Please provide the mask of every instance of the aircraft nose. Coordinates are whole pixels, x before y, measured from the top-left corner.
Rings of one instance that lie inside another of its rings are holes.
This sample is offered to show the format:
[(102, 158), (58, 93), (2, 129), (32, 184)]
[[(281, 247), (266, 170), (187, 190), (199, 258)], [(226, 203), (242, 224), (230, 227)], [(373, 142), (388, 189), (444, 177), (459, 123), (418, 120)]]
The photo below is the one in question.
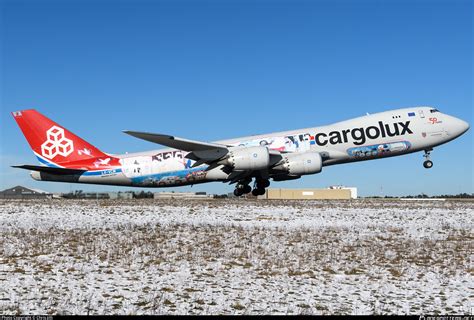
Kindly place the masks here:
[(459, 125), (461, 132), (462, 130), (461, 134), (467, 131), (470, 127), (469, 123), (467, 123), (467, 122), (460, 119), (459, 120)]
[(455, 126), (454, 126), (458, 136), (461, 135), (467, 131), (470, 127), (469, 123), (466, 122), (466, 121), (456, 118), (455, 119)]

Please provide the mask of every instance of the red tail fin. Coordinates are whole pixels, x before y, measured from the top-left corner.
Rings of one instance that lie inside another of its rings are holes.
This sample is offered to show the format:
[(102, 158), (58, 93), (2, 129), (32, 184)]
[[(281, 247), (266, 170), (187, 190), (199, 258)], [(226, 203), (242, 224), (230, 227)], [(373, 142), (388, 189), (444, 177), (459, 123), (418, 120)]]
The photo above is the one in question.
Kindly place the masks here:
[(36, 111), (32, 109), (12, 113), (15, 119), (31, 147), (38, 158), (44, 164), (61, 166), (67, 163), (73, 162), (86, 163), (93, 159), (101, 157), (107, 157), (107, 155), (95, 147), (58, 124)]

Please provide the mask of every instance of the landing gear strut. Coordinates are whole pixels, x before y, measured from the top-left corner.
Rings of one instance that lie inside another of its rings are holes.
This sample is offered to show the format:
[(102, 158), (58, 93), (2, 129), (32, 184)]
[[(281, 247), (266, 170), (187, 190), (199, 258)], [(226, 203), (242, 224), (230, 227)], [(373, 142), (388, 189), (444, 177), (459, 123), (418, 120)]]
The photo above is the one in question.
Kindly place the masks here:
[(431, 149), (427, 149), (429, 150), (425, 150), (425, 154), (423, 156), (426, 160), (423, 162), (423, 166), (428, 169), (433, 167), (433, 163), (430, 159), (430, 152), (433, 150)]

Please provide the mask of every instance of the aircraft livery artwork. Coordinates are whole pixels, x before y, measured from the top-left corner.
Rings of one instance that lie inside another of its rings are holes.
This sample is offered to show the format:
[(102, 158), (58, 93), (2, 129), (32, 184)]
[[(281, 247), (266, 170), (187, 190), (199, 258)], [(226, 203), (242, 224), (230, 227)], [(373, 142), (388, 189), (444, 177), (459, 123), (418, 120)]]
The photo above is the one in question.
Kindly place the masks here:
[(166, 135), (134, 131), (124, 131), (129, 135), (165, 146), (170, 148), (139, 153), (116, 155), (105, 153), (33, 109), (12, 113), (41, 165), (18, 165), (14, 167), (30, 170), (35, 180), (145, 187), (167, 187), (189, 185), (206, 182), (219, 181), (235, 184), (234, 195), (239, 196), (250, 192), (254, 195), (262, 195), (270, 184), (270, 180), (281, 181), (299, 178), (304, 175), (320, 173), (324, 166), (395, 156), (424, 150), (424, 168), (431, 168), (430, 152), (436, 147), (457, 138), (469, 129), (469, 123), (443, 113), (433, 107), (415, 107), (381, 112), (336, 123), (331, 125), (214, 142), (203, 142)]

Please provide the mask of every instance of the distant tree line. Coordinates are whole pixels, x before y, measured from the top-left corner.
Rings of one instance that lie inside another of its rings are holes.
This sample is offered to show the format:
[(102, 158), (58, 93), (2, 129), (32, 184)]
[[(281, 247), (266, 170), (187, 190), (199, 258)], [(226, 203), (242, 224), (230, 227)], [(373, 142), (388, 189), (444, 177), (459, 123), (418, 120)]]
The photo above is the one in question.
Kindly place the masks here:
[[(383, 198), (387, 199), (402, 198), (443, 198), (450, 199), (469, 198), (474, 198), (474, 193), (461, 193), (452, 195), (446, 194), (429, 196), (423, 193), (417, 195), (395, 196), (369, 196), (364, 198)], [(85, 193), (81, 190), (75, 190), (75, 191), (68, 193), (62, 195), (63, 198), (74, 199), (109, 199), (109, 194), (105, 192), (91, 192)], [(128, 193), (133, 193), (133, 199), (139, 199), (154, 198), (153, 192), (147, 191), (143, 191), (143, 190), (139, 192), (132, 191), (125, 191)], [(228, 198), (227, 194), (223, 194), (221, 195), (215, 195), (214, 198)], [(124, 193), (119, 191), (118, 193)]]
[(437, 195), (429, 196), (423, 193), (417, 195), (397, 196), (370, 196), (365, 198), (389, 198), (387, 199), (394, 198), (474, 198), (474, 193), (468, 194), (470, 193), (461, 193), (453, 195), (446, 194), (444, 195)]
[(137, 193), (138, 192), (133, 192), (133, 198), (138, 199), (153, 198), (154, 196), (154, 194), (152, 192), (148, 191), (146, 192), (142, 190), (141, 192)]
[[(68, 193), (61, 194), (63, 198), (72, 199), (108, 199), (110, 195), (106, 192), (86, 192), (86, 193), (81, 190), (75, 190), (75, 191)], [(142, 190), (142, 191), (138, 192), (126, 191), (126, 193), (131, 193), (133, 194), (133, 198), (138, 199), (153, 198), (154, 194), (152, 192), (148, 191), (146, 192)], [(125, 193), (120, 191), (119, 190), (118, 194), (123, 193)]]

